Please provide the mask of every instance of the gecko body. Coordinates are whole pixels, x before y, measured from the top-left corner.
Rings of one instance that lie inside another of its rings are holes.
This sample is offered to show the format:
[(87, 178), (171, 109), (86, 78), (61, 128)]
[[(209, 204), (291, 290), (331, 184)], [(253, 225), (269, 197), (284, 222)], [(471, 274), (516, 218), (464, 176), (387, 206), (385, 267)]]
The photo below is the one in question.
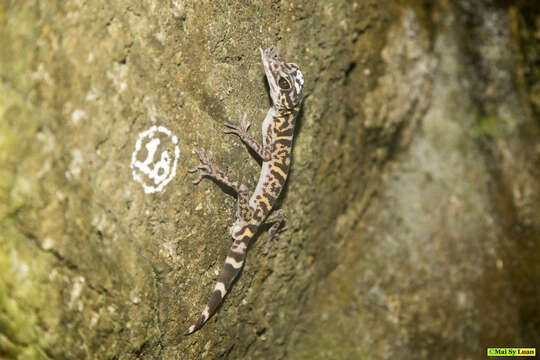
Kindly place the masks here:
[(286, 216), (282, 210), (271, 212), (274, 204), (283, 189), (290, 167), (295, 121), (301, 106), (304, 81), (303, 75), (296, 64), (283, 62), (276, 55), (275, 48), (272, 46), (264, 50), (259, 48), (273, 103), (262, 124), (262, 146), (246, 132), (250, 125), (245, 116), (241, 117), (239, 126), (225, 122), (225, 132), (238, 135), (263, 161), (260, 176), (256, 187), (251, 197), (246, 185), (228, 178), (225, 173), (212, 165), (212, 154), (203, 150), (197, 152), (201, 164), (189, 172), (199, 172), (199, 177), (193, 181), (197, 185), (204, 176), (212, 178), (236, 191), (237, 199), (236, 221), (232, 231), (233, 242), (230, 248), (223, 267), (213, 291), (210, 296), (207, 304), (199, 318), (184, 334), (188, 335), (201, 328), (214, 313), (231, 287), (232, 283), (241, 270), (245, 260), (249, 243), (263, 223), (272, 223), (269, 233), (269, 240), (275, 240), (285, 228), (279, 229)]

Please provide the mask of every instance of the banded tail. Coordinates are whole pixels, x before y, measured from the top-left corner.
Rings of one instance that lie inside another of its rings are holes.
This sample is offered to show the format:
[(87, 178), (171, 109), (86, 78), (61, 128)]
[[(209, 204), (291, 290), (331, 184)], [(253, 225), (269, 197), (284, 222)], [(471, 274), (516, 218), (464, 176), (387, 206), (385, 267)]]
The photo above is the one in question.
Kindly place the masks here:
[(213, 315), (225, 296), (228, 292), (234, 280), (240, 272), (244, 263), (246, 257), (248, 244), (253, 236), (257, 226), (253, 224), (248, 224), (232, 236), (235, 238), (226, 258), (225, 262), (216, 284), (214, 290), (210, 296), (206, 306), (202, 313), (196, 322), (185, 331), (184, 335), (189, 335), (201, 328), (209, 318)]

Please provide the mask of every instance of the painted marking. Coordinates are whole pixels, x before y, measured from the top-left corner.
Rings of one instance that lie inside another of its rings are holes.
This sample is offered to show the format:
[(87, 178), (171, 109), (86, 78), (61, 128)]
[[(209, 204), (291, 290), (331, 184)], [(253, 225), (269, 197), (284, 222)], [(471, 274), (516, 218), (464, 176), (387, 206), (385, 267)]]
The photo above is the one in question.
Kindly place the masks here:
[(145, 193), (149, 193), (160, 192), (172, 179), (175, 176), (177, 163), (180, 153), (178, 145), (178, 138), (170, 132), (166, 127), (153, 125), (150, 129), (139, 133), (134, 152), (132, 153), (131, 166), (133, 178), (142, 185)]

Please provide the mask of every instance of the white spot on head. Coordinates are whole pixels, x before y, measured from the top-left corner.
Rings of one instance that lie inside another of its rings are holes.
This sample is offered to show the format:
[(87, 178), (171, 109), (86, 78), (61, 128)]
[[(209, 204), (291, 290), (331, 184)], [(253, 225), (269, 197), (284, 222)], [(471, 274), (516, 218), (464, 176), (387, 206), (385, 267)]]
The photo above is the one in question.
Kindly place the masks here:
[(296, 76), (301, 85), (305, 84), (304, 83), (304, 78), (302, 73), (298, 68), (297, 72), (297, 76)]
[(304, 80), (303, 75), (299, 69), (298, 68), (296, 75), (295, 87), (296, 89), (297, 94), (299, 94), (304, 83)]

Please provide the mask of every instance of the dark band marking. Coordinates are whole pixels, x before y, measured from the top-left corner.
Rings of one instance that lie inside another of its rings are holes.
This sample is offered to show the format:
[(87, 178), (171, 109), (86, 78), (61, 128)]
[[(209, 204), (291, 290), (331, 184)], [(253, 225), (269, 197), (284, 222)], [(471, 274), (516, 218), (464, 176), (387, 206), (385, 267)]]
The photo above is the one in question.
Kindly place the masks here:
[[(252, 218), (258, 222), (262, 220), (263, 216), (264, 212), (265, 214), (265, 209), (262, 209), (262, 207), (258, 209), (257, 209)], [(261, 201), (261, 202), (258, 203), (259, 205), (264, 204), (264, 206), (267, 210), (267, 207), (265, 203)]]
[(258, 223), (257, 225), (255, 224), (248, 224), (247, 226), (251, 231), (254, 235), (258, 227)]
[[(267, 205), (266, 202), (261, 200), (261, 201), (258, 202), (259, 207), (261, 208), (263, 213), (267, 213), (269, 210)], [(257, 215), (254, 215), (254, 219), (255, 217)], [(257, 211), (256, 214), (258, 213)], [(261, 219), (256, 219), (259, 220)]]
[(277, 130), (282, 131), (283, 131), (290, 126), (290, 123), (288, 118), (283, 117), (283, 122), (277, 126), (276, 125)]
[(266, 198), (267, 198), (269, 203), (272, 205), (273, 205), (276, 199), (276, 197), (274, 197), (274, 196), (270, 194), (266, 194)]
[(271, 184), (271, 193), (275, 195), (277, 197), (281, 191), (282, 185), (276, 182)]
[(245, 245), (246, 247), (248, 246), (251, 239), (250, 237), (245, 237), (241, 239), (241, 243)]
[[(220, 303), (222, 299), (221, 292), (216, 290), (217, 291), (214, 291), (210, 297), (208, 302), (209, 312), (211, 315), (216, 310)], [(205, 319), (203, 321), (207, 319), (201, 318)]]
[(287, 174), (289, 169), (289, 165), (286, 164), (286, 163), (278, 161), (276, 161), (271, 165), (274, 165), (279, 168), (283, 171), (283, 173)]
[(292, 128), (285, 129), (283, 130), (279, 129), (278, 136), (293, 136), (294, 132), (294, 128), (290, 127)]
[(285, 178), (277, 171), (273, 169), (271, 169), (270, 172), (279, 182), (282, 186), (285, 182)]
[(229, 291), (231, 283), (234, 278), (238, 273), (240, 269), (235, 269), (231, 264), (225, 263), (224, 265), (221, 273), (218, 280), (219, 282), (223, 282), (227, 291)]
[(288, 157), (289, 153), (290, 153), (290, 149), (286, 148), (283, 148), (279, 150), (276, 154), (277, 156), (282, 157)]
[(292, 139), (279, 139), (274, 142), (277, 144), (279, 144), (284, 146), (288, 148), (292, 145)]
[(234, 258), (233, 259), (237, 262), (242, 262), (245, 258), (245, 249), (242, 253), (238, 252), (230, 251), (228, 255), (228, 257)]
[(252, 224), (248, 224), (243, 227), (237, 232), (234, 234), (236, 238), (244, 240), (244, 238), (248, 238), (248, 241), (255, 233), (257, 229), (257, 225)]

